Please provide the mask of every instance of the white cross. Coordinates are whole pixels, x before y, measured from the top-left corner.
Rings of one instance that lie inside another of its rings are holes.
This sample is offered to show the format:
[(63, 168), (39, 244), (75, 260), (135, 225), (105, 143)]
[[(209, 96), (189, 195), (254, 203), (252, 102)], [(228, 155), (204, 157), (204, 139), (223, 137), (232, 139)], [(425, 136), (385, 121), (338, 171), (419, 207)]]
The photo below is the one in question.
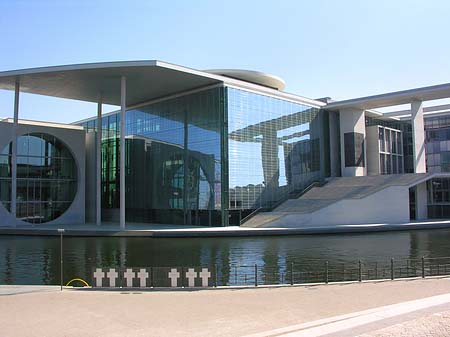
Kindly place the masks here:
[(115, 282), (118, 275), (119, 274), (115, 271), (116, 270), (111, 268), (106, 274), (110, 281), (110, 287), (114, 287), (116, 286), (116, 282)]
[(195, 272), (193, 268), (189, 268), (187, 274), (186, 272), (186, 277), (188, 280), (188, 286), (190, 287), (194, 287), (195, 285), (195, 279), (197, 276), (197, 272)]
[(126, 280), (126, 286), (128, 287), (132, 287), (133, 285), (133, 278), (134, 278), (136, 273), (131, 270), (133, 269), (126, 269), (126, 271), (123, 275)]
[(202, 270), (199, 274), (199, 275), (202, 280), (202, 287), (208, 287), (208, 281), (211, 276), (211, 274), (208, 270), (207, 268), (202, 268)]
[(102, 287), (102, 281), (105, 273), (103, 272), (101, 268), (97, 268), (95, 272), (93, 274), (94, 278), (96, 281), (96, 287)]
[(146, 287), (146, 281), (149, 275), (147, 271), (146, 273), (146, 269), (140, 269), (139, 273), (137, 275), (140, 280), (140, 287)]
[(180, 274), (177, 270), (177, 269), (172, 268), (170, 272), (169, 271), (168, 276), (171, 280), (171, 287), (177, 287), (178, 283), (178, 281), (177, 281), (180, 275)]

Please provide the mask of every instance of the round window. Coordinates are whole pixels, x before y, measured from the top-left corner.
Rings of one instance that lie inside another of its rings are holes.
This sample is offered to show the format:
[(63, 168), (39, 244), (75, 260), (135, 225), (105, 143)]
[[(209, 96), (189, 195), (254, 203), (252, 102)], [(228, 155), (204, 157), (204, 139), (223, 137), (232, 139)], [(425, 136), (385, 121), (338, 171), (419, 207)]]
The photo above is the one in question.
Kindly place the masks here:
[[(16, 217), (21, 220), (32, 223), (43, 223), (56, 219), (66, 211), (75, 198), (77, 185), (77, 169), (75, 160), (66, 145), (54, 136), (38, 133), (31, 133), (17, 137), (17, 182)], [(0, 155), (0, 199), (4, 206), (10, 211), (11, 207), (11, 193), (12, 179), (11, 168), (12, 148), (11, 143), (5, 147)]]

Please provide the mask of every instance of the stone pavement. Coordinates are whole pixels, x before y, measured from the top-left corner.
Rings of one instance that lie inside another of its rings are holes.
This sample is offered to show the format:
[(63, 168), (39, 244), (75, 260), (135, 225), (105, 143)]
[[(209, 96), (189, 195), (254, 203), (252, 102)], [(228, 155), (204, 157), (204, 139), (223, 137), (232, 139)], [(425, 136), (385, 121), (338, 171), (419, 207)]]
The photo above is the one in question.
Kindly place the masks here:
[[(308, 337), (321, 336), (332, 333), (339, 337), (355, 336), (385, 328), (408, 320), (419, 318), (426, 315), (402, 317), (402, 320), (385, 322), (389, 317), (397, 319), (401, 315), (407, 314), (418, 309), (427, 310), (430, 305), (443, 305), (447, 307), (425, 313), (429, 315), (439, 312), (450, 312), (450, 278), (429, 278), (425, 279), (310, 286), (297, 286), (239, 289), (213, 289), (197, 291), (137, 291), (69, 290), (59, 291), (57, 287), (0, 286), (0, 337), (59, 336), (72, 337), (85, 336), (101, 337), (146, 336), (176, 337), (193, 336), (213, 337), (254, 335), (261, 336), (278, 336), (289, 333)], [(371, 321), (373, 325), (364, 330), (355, 330)], [(353, 323), (354, 331), (344, 331), (352, 328), (349, 323)]]
[(445, 311), (443, 312), (437, 313), (401, 323), (385, 328), (377, 330), (372, 332), (359, 335), (359, 337), (443, 337), (450, 336), (450, 311)]

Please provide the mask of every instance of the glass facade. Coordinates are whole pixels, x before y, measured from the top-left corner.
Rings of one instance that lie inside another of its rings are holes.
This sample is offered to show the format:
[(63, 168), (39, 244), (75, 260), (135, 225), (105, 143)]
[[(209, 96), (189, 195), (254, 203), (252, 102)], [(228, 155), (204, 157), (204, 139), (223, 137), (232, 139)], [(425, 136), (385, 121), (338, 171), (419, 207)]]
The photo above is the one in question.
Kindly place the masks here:
[[(221, 142), (224, 125), (224, 88), (219, 87), (153, 103), (129, 110), (126, 115), (126, 221), (138, 222), (215, 226), (223, 224), (222, 203), (222, 159)], [(120, 121), (118, 113), (102, 118), (102, 198), (103, 218), (112, 220), (118, 214), (114, 210), (119, 209), (119, 139)], [(95, 121), (82, 123), (89, 130), (96, 128)]]
[[(427, 172), (433, 173), (450, 172), (450, 116), (437, 116), (424, 119), (425, 127), (425, 144)], [(450, 217), (450, 178), (436, 178), (428, 182), (428, 216), (431, 218), (446, 218)]]
[(430, 117), (425, 119), (425, 143), (427, 171), (431, 173), (450, 172), (450, 116), (439, 116), (435, 117)]
[[(17, 143), (17, 186), (16, 215), (18, 219), (33, 223), (43, 223), (58, 218), (71, 204), (75, 196), (77, 187), (77, 170), (75, 161), (69, 149), (58, 139), (48, 134), (32, 133), (25, 135), (19, 136)], [(11, 206), (11, 153), (12, 147), (10, 143), (0, 154), (0, 196), (2, 204), (9, 210)]]
[(403, 147), (402, 132), (398, 130), (393, 129), (381, 126), (378, 126), (378, 133), (380, 165), (380, 174), (399, 174), (403, 173)]
[(302, 190), (313, 182), (322, 179), (324, 174), (323, 158), (324, 154), (324, 128), (322, 114), (319, 109), (280, 99), (228, 87), (228, 151), (229, 201), (230, 223), (235, 225), (239, 223), (240, 218), (251, 210), (259, 208), (271, 208), (279, 202), (288, 198), (290, 194)]
[[(397, 154), (401, 154), (403, 158), (402, 162), (397, 164), (397, 168), (401, 168), (403, 165), (403, 172), (398, 173), (414, 173), (413, 160), (413, 150), (412, 127), (410, 121), (395, 121), (395, 122), (377, 119), (376, 118), (366, 117), (366, 126), (368, 127), (376, 125), (382, 126), (401, 131), (401, 150), (398, 144), (399, 139), (397, 137), (397, 145), (396, 150)], [(383, 172), (388, 172), (387, 168), (389, 164), (386, 160), (387, 159), (380, 156), (380, 168), (384, 164), (384, 171), (380, 170)], [(380, 142), (380, 152), (386, 152), (386, 147), (385, 142)], [(391, 139), (389, 140), (392, 145), (391, 149), (393, 149), (393, 143)], [(383, 135), (379, 135), (379, 137), (388, 137)], [(393, 173), (392, 166), (391, 167), (392, 174)]]
[[(313, 182), (322, 179), (324, 174), (324, 145), (327, 141), (323, 131), (324, 125), (322, 113), (318, 109), (284, 100), (228, 87), (217, 87), (152, 103), (126, 111), (126, 220), (134, 222), (177, 224), (212, 226), (238, 224), (239, 218), (257, 208), (269, 207), (306, 187)], [(119, 138), (120, 122), (118, 113), (102, 117), (102, 217), (107, 220), (117, 220), (119, 204)], [(81, 124), (89, 131), (96, 129), (95, 119)]]

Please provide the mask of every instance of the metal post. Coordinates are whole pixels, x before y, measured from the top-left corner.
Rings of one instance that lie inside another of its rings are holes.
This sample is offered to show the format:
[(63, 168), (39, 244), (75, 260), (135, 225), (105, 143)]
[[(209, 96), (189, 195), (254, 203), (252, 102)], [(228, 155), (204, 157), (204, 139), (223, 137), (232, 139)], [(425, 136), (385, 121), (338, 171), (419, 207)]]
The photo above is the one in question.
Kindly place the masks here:
[(258, 279), (257, 274), (258, 270), (257, 268), (257, 264), (255, 264), (255, 287), (259, 286), (258, 285)]
[(291, 276), (291, 285), (295, 284), (294, 283), (294, 264), (292, 261), (291, 266), (291, 272), (290, 270)]
[(16, 222), (17, 200), (17, 140), (18, 118), (19, 104), (20, 84), (18, 80), (15, 83), (14, 113), (12, 131), (13, 135), (12, 140), (12, 144), (11, 171), (12, 175), (11, 196), (11, 213), (14, 217), (14, 226), (16, 226)]
[(395, 259), (391, 258), (391, 280), (394, 280), (394, 260)]
[(123, 230), (125, 229), (125, 206), (126, 208), (125, 199), (125, 165), (125, 129), (126, 131), (125, 125), (126, 121), (125, 117), (126, 111), (126, 77), (122, 75), (121, 80), (121, 108), (120, 119), (121, 123), (120, 128), (120, 186), (120, 229)]
[(424, 258), (422, 255), (421, 261), (422, 277), (423, 278), (425, 278), (425, 267), (424, 262)]
[(378, 279), (378, 264), (376, 261), (375, 266), (375, 279)]
[(358, 261), (359, 267), (359, 282), (363, 281), (362, 280), (362, 267), (361, 260)]
[(185, 268), (181, 267), (181, 285), (183, 289), (185, 286), (185, 280), (184, 273), (184, 269)]
[(64, 229), (58, 229), (58, 231), (60, 234), (60, 289), (62, 292), (63, 288), (63, 237)]
[(102, 95), (100, 92), (97, 107), (97, 123), (96, 146), (96, 223), (99, 227), (101, 224), (101, 152), (102, 130)]
[(153, 288), (154, 288), (154, 274), (153, 267), (150, 267), (150, 287)]
[(218, 268), (217, 270), (217, 265), (214, 266), (215, 272), (215, 285), (214, 285), (217, 289), (218, 283), (218, 277), (217, 272)]
[(329, 265), (328, 261), (326, 261), (325, 266), (325, 274), (326, 272), (325, 283), (328, 284), (329, 282)]

